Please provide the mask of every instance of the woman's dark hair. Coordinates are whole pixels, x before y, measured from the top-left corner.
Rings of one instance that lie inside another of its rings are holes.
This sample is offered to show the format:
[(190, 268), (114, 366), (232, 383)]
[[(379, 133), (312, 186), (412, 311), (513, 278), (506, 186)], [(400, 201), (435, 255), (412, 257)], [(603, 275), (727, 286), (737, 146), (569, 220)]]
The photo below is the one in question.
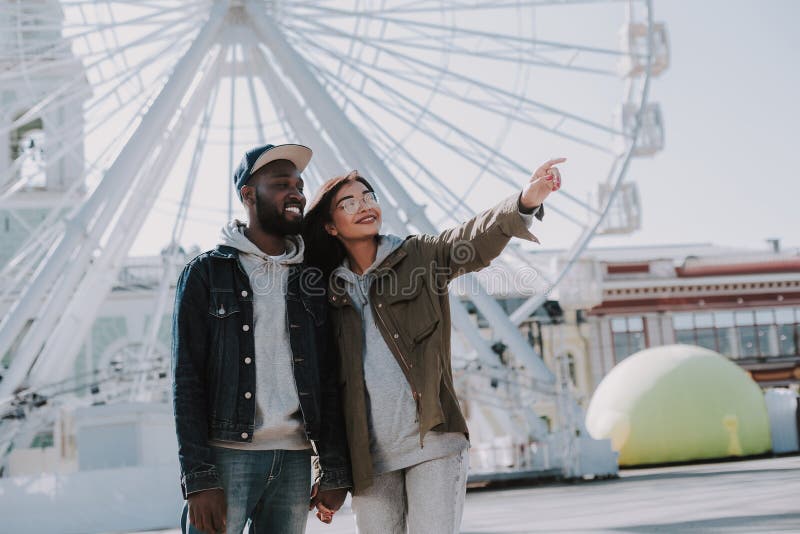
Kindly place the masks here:
[(305, 245), (304, 257), (307, 265), (321, 270), (325, 280), (329, 278), (333, 270), (341, 264), (346, 256), (345, 248), (337, 238), (328, 234), (325, 228), (326, 223), (332, 222), (331, 205), (338, 191), (346, 184), (356, 182), (362, 183), (369, 191), (374, 193), (374, 189), (368, 181), (355, 170), (348, 174), (327, 180), (322, 186), (311, 203), (304, 216), (302, 235)]

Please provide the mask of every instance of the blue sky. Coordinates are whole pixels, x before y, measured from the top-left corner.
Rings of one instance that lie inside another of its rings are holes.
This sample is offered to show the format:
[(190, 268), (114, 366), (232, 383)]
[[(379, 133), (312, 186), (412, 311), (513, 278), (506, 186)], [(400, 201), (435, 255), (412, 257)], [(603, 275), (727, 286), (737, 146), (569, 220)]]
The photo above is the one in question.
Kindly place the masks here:
[(800, 246), (800, 36), (797, 25), (800, 20), (800, 3), (795, 0), (663, 0), (656, 2), (656, 19), (666, 22), (671, 42), (672, 60), (670, 69), (652, 83), (652, 99), (661, 104), (665, 119), (666, 148), (652, 159), (636, 160), (630, 175), (638, 181), (643, 205), (643, 229), (633, 235), (615, 239), (597, 238), (593, 245), (705, 242), (761, 248), (766, 238), (779, 237), (785, 246)]

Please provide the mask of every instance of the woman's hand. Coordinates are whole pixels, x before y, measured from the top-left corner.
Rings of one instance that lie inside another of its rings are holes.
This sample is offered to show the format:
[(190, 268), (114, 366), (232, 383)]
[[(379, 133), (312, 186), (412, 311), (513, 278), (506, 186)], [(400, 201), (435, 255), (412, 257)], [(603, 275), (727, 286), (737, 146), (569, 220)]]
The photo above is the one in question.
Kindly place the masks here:
[(314, 484), (311, 495), (309, 510), (317, 509), (316, 515), (318, 519), (324, 523), (331, 524), (334, 514), (341, 508), (346, 498), (348, 491), (347, 489), (319, 490), (319, 484)]
[(537, 207), (542, 204), (549, 194), (557, 190), (561, 187), (561, 176), (559, 170), (555, 165), (565, 162), (567, 158), (556, 158), (548, 161), (539, 167), (532, 175), (528, 184), (526, 184), (522, 191), (520, 202), (523, 208), (532, 209)]

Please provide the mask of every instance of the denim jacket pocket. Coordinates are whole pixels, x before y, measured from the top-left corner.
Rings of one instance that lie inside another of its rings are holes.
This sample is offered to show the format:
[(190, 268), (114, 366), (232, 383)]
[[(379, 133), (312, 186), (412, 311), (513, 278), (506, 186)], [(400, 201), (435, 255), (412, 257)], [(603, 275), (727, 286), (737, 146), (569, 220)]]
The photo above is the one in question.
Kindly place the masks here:
[(240, 306), (238, 300), (232, 292), (228, 291), (218, 291), (212, 290), (210, 295), (208, 313), (214, 317), (223, 319), (240, 312)]

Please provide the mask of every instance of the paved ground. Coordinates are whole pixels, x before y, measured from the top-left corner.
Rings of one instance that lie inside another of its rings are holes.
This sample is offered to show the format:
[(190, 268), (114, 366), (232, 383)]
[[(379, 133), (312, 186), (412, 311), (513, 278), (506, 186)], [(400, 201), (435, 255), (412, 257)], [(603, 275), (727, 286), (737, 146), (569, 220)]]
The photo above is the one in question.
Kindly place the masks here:
[[(473, 491), (468, 494), (461, 534), (580, 533), (584, 532), (643, 533), (657, 532), (680, 533), (688, 532), (701, 533), (800, 532), (800, 456), (781, 458), (626, 471), (620, 479), (569, 484), (545, 484), (532, 487)], [(352, 513), (347, 507), (340, 511), (332, 525), (327, 526), (310, 517), (307, 533), (312, 534), (342, 534), (354, 532)]]

